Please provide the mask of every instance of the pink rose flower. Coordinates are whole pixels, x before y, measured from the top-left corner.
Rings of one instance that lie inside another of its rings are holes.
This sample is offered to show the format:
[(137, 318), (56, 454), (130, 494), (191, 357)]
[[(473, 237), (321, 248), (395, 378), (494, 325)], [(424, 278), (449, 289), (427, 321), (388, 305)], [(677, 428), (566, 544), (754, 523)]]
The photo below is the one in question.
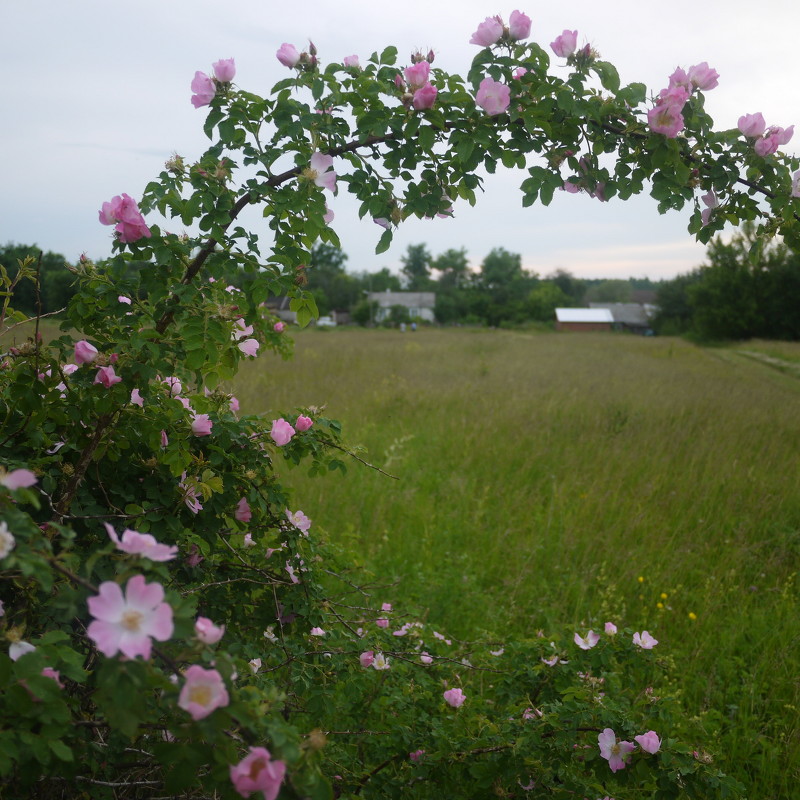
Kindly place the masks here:
[(200, 616), (195, 623), (195, 634), (198, 640), (209, 645), (217, 643), (224, 635), (225, 629), (225, 625), (217, 626), (208, 618)]
[(207, 414), (194, 415), (191, 425), (191, 429), (193, 434), (198, 437), (207, 436), (211, 434), (213, 423)]
[(273, 421), (270, 432), (270, 436), (277, 446), (283, 446), (287, 444), (295, 434), (295, 429), (287, 422), (282, 418)]
[(111, 365), (106, 367), (100, 367), (95, 377), (94, 384), (102, 384), (105, 388), (109, 388), (117, 383), (121, 382), (121, 378), (115, 374), (114, 368)]
[(297, 432), (304, 432), (310, 429), (313, 424), (313, 420), (309, 417), (305, 415), (299, 415), (294, 426)]
[(12, 661), (16, 661), (23, 656), (35, 651), (37, 648), (25, 640), (21, 640), (17, 642), (11, 642), (9, 646), (9, 657)]
[(158, 543), (152, 535), (140, 533), (134, 530), (128, 529), (124, 530), (121, 539), (110, 524), (104, 523), (108, 536), (114, 543), (117, 549), (128, 554), (143, 556), (155, 562), (164, 562), (174, 559), (178, 552), (178, 547)]
[(510, 101), (510, 88), (504, 84), (487, 77), (482, 81), (476, 94), (476, 103), (490, 116), (494, 116), (504, 112), (508, 108)]
[(326, 211), (323, 216), (323, 220), (326, 224), (330, 224), (335, 218), (335, 214), (333, 210), (329, 208), (326, 203)]
[(286, 508), (286, 515), (290, 524), (307, 536), (312, 522), (301, 510), (295, 512), (291, 512)]
[(740, 117), (738, 121), (738, 128), (743, 135), (749, 138), (756, 138), (761, 137), (766, 129), (766, 124), (762, 114), (758, 112), (754, 114), (746, 114)]
[(252, 325), (246, 325), (244, 318), (239, 318), (234, 323), (232, 334), (232, 338), (236, 341), (238, 341), (253, 334), (254, 329)]
[(391, 612), (393, 609), (392, 603), (384, 602), (381, 606), (381, 610), (385, 612)]
[(413, 90), (418, 89), (425, 85), (429, 80), (430, 64), (426, 61), (420, 61), (405, 69), (404, 72), (405, 79), (410, 89)]
[(182, 388), (182, 384), (179, 378), (175, 377), (169, 377), (162, 379), (162, 383), (164, 383), (169, 389), (171, 396), (177, 396), (181, 394)]
[(687, 76), (693, 87), (702, 91), (707, 91), (717, 87), (719, 75), (712, 67), (711, 69), (706, 61), (689, 68)]
[(454, 688), (445, 691), (443, 694), (445, 701), (454, 708), (458, 708), (464, 704), (466, 697), (460, 688)]
[(610, 622), (606, 622), (604, 628), (606, 635), (613, 635), (617, 633), (617, 627), (614, 623)]
[(212, 79), (204, 73), (197, 70), (191, 84), (191, 89), (193, 93), (191, 100), (192, 105), (197, 108), (210, 104), (216, 93), (216, 88)]
[(662, 134), (669, 138), (676, 138), (678, 133), (683, 129), (685, 124), (684, 119), (681, 113), (681, 106), (671, 103), (664, 103), (666, 104), (656, 106), (648, 111), (648, 122), (653, 132)]
[(413, 106), (416, 110), (427, 110), (432, 108), (437, 97), (438, 91), (431, 83), (427, 83), (414, 93), (412, 102)]
[(389, 620), (385, 618), (379, 618), (375, 620), (376, 626), (380, 628), (385, 629), (389, 627)]
[(433, 658), (424, 650), (420, 655), (420, 662), (427, 665), (433, 662)]
[(0, 468), (0, 485), (4, 486), (8, 489), (12, 491), (22, 488), (29, 488), (37, 483), (38, 480), (32, 471), (25, 469), (17, 469), (7, 473), (4, 468)]
[(386, 230), (390, 230), (391, 226), (391, 222), (385, 218), (373, 218), (373, 222)]
[(141, 656), (145, 659), (150, 659), (152, 640), (165, 641), (171, 637), (174, 629), (172, 607), (164, 601), (164, 590), (160, 583), (147, 584), (141, 574), (128, 579), (125, 594), (117, 583), (109, 581), (100, 584), (98, 595), (87, 599), (88, 608), (94, 618), (87, 630), (87, 635), (103, 655), (111, 657), (119, 652), (131, 659)]
[(706, 208), (702, 210), (701, 217), (702, 225), (705, 226), (709, 224), (712, 213), (715, 208), (718, 207), (719, 203), (718, 199), (713, 190), (710, 190), (709, 192), (701, 196), (701, 199), (706, 206)]
[(234, 513), (234, 518), (238, 521), (247, 523), (251, 520), (252, 514), (251, 510), (246, 498), (242, 497), (238, 503), (236, 510)]
[(512, 74), (512, 78), (516, 80), (520, 80), (524, 75), (528, 73), (528, 69), (523, 67), (518, 67), (520, 68), (515, 69)]
[(682, 87), (688, 92), (690, 92), (692, 88), (692, 83), (686, 71), (679, 67), (678, 67), (669, 78), (669, 88)]
[(134, 388), (131, 393), (130, 402), (140, 407), (140, 408), (144, 406), (144, 401), (140, 394), (138, 388)]
[(344, 57), (343, 62), (343, 66), (350, 68), (359, 68), (360, 66), (359, 59), (357, 55), (352, 55)]
[(93, 362), (96, 358), (98, 354), (98, 350), (86, 340), (77, 341), (74, 347), (74, 354), (73, 361), (79, 365)]
[(648, 631), (644, 630), (641, 633), (635, 632), (632, 639), (634, 644), (644, 649), (651, 649), (657, 645), (658, 641), (651, 636)]
[(185, 671), (185, 682), (181, 690), (178, 701), (178, 706), (188, 712), (195, 721), (205, 718), (218, 708), (227, 706), (229, 702), (229, 696), (225, 687), (222, 677), (218, 671), (213, 669), (207, 670), (197, 665), (192, 665)]
[(658, 752), (661, 745), (661, 741), (657, 734), (651, 730), (644, 734), (635, 736), (634, 737), (634, 741), (638, 743), (642, 750), (650, 754), (654, 754)]
[(674, 85), (661, 90), (657, 102), (657, 106), (665, 105), (669, 104), (677, 106), (680, 111), (689, 99), (691, 95), (689, 90), (685, 86)]
[(136, 202), (128, 195), (124, 193), (122, 195), (113, 197), (111, 201), (103, 203), (102, 207), (99, 213), (99, 221), (105, 225), (115, 225), (115, 231), (118, 235), (119, 240), (124, 243), (130, 243), (142, 238), (151, 238), (151, 233), (145, 222)]
[(423, 758), (426, 751), (423, 749), (419, 749), (415, 751), (408, 754), (411, 761), (415, 762), (420, 762)]
[(119, 296), (118, 297), (118, 302), (128, 305), (131, 305), (132, 303), (131, 299), (126, 296), (122, 295), (121, 295)]
[(586, 636), (582, 637), (576, 632), (574, 635), (574, 641), (581, 649), (586, 650), (593, 648), (599, 642), (600, 636), (590, 629)]
[(263, 747), (251, 747), (246, 757), (237, 765), (230, 767), (230, 777), (235, 789), (241, 796), (246, 798), (255, 792), (262, 792), (264, 800), (275, 800), (278, 794), (286, 772), (286, 766), (284, 762), (279, 760), (272, 760), (270, 752)]
[(60, 672), (56, 670), (51, 667), (44, 667), (41, 672), (41, 676), (49, 678), (55, 681), (59, 688), (61, 689), (65, 688), (63, 683), (60, 679)]
[(260, 344), (256, 339), (250, 338), (238, 343), (238, 347), (242, 353), (250, 357), (256, 357)]
[(791, 140), (794, 130), (794, 126), (784, 129), (777, 126), (772, 126), (766, 132), (763, 138), (756, 141), (754, 147), (756, 153), (762, 157), (775, 153), (780, 145), (785, 145)]
[(522, 12), (516, 10), (511, 13), (509, 20), (509, 32), (511, 39), (519, 41), (529, 37), (531, 28), (531, 21), (529, 17)]
[(277, 333), (281, 333), (284, 331), (285, 327), (285, 323), (278, 321), (280, 322), (276, 322), (273, 326), (273, 330)]
[(472, 36), (469, 43), (478, 45), (482, 47), (487, 47), (497, 43), (502, 37), (504, 32), (502, 20), (496, 16), (494, 17), (487, 17), (478, 27), (476, 31)]
[(577, 45), (577, 30), (571, 31), (565, 29), (550, 45), (556, 56), (563, 58), (568, 58), (575, 52)]
[(236, 413), (239, 411), (240, 407), (238, 399), (234, 396), (230, 396), (229, 407), (232, 413)]
[(359, 659), (360, 663), (363, 668), (369, 668), (372, 664), (374, 660), (374, 651), (366, 651), (359, 655)]
[(300, 54), (294, 45), (286, 43), (283, 43), (276, 53), (276, 56), (282, 65), (293, 69), (300, 61)]
[(336, 189), (336, 173), (333, 169), (333, 157), (316, 151), (311, 157), (310, 162), (310, 168), (308, 177), (318, 186), (335, 193)]
[(215, 78), (221, 83), (230, 83), (234, 78), (236, 73), (235, 62), (233, 58), (219, 60), (212, 65)]
[(623, 741), (617, 742), (616, 736), (612, 728), (605, 728), (598, 736), (598, 743), (601, 757), (609, 761), (609, 766), (613, 773), (625, 767), (628, 755), (635, 749), (635, 745), (631, 742)]
[(316, 626), (311, 628), (310, 633), (311, 636), (323, 637), (327, 633), (321, 628)]

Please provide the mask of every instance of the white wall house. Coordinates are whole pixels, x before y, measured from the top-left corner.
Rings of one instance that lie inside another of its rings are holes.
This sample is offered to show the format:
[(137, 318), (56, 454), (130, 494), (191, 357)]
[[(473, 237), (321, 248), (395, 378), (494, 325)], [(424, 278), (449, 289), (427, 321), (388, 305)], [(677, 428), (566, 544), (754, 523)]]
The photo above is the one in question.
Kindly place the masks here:
[(429, 322), (435, 322), (434, 310), (436, 297), (435, 292), (396, 292), (388, 291), (368, 293), (367, 297), (370, 302), (377, 302), (378, 306), (376, 313), (375, 322), (381, 322), (389, 317), (392, 306), (402, 306), (408, 309), (409, 317)]

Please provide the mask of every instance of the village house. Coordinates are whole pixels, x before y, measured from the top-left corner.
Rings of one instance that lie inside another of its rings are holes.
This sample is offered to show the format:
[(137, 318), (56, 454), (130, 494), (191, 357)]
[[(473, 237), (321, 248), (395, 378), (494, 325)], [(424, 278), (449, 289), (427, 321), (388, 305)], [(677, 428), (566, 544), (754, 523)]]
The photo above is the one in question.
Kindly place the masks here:
[(376, 302), (378, 306), (376, 310), (375, 322), (379, 323), (389, 318), (393, 307), (398, 306), (406, 308), (410, 318), (428, 322), (435, 322), (434, 310), (436, 299), (435, 292), (392, 291), (388, 290), (384, 292), (375, 292), (367, 293), (368, 302)]
[(556, 308), (556, 331), (581, 331), (586, 332), (611, 331), (614, 321), (611, 311), (605, 308)]
[(589, 303), (591, 309), (609, 309), (613, 317), (613, 329), (645, 335), (652, 335), (652, 328), (650, 320), (655, 310), (655, 306), (649, 306), (639, 303)]

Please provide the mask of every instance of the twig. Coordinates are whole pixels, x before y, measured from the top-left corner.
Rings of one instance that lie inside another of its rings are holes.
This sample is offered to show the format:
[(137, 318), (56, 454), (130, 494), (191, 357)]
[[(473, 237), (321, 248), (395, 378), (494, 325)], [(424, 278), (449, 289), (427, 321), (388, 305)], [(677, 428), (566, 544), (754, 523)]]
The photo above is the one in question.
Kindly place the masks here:
[(17, 322), (0, 331), (0, 335), (5, 335), (17, 327), (26, 324), (35, 319), (38, 323), (38, 319), (43, 319), (60, 314), (66, 311), (66, 307), (54, 311), (37, 315), (37, 317), (33, 317), (23, 320)]
[(92, 437), (82, 452), (72, 475), (66, 485), (61, 497), (55, 507), (55, 512), (59, 519), (63, 519), (81, 482), (92, 460), (93, 455), (99, 445), (105, 431), (114, 419), (115, 413), (101, 415), (98, 420)]
[(35, 290), (36, 302), (36, 319), (34, 339), (35, 353), (35, 372), (39, 374), (40, 339), (39, 330), (39, 324), (41, 316), (41, 288), (40, 284), (41, 272), (41, 265), (43, 254), (40, 249), (37, 261), (36, 272)]
[(398, 476), (391, 475), (380, 468), (368, 462), (349, 450), (333, 442), (324, 441), (323, 444), (325, 445), (339, 450), (350, 456), (364, 465), (386, 476), (395, 480), (399, 480)]

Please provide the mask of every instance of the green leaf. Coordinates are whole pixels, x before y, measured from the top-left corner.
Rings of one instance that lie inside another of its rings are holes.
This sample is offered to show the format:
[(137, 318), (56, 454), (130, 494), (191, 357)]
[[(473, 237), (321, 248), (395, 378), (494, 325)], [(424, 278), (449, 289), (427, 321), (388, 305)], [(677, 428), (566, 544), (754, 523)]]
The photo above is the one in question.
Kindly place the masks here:
[(380, 254), (387, 251), (390, 246), (392, 241), (393, 235), (391, 230), (386, 230), (382, 235), (375, 249), (375, 254)]
[(50, 739), (48, 743), (51, 750), (60, 760), (67, 762), (72, 762), (74, 759), (71, 749), (58, 740)]
[(420, 127), (418, 134), (418, 141), (421, 148), (427, 151), (431, 150), (435, 142), (436, 136), (434, 129), (430, 126), (424, 125)]
[(380, 58), (380, 64), (385, 65), (390, 65), (390, 66), (395, 64), (398, 52), (397, 48), (393, 46), (389, 46), (382, 51)]
[(592, 67), (597, 73), (604, 88), (612, 92), (616, 93), (620, 85), (620, 79), (616, 68), (611, 63), (603, 61), (597, 61), (593, 63)]

